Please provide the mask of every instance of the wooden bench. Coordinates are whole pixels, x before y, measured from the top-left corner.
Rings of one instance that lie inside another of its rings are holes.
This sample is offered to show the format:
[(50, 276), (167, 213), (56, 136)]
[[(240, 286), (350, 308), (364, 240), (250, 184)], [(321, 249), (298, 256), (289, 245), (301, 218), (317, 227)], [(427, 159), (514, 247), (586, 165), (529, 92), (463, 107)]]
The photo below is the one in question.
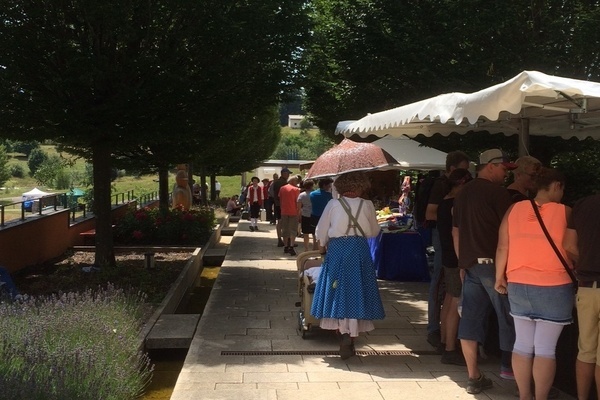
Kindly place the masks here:
[[(83, 240), (84, 245), (93, 245), (95, 244), (95, 240), (96, 230), (95, 228), (79, 233), (79, 235)], [(111, 229), (115, 227), (115, 225), (111, 225)]]

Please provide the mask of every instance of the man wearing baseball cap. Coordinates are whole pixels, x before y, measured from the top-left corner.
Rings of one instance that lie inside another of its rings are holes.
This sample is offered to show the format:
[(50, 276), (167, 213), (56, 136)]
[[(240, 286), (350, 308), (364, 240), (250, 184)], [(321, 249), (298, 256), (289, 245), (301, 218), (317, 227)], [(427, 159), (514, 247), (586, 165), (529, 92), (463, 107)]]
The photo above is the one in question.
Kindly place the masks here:
[(476, 394), (493, 387), (493, 382), (481, 372), (478, 366), (478, 343), (485, 343), (487, 315), (493, 306), (498, 318), (500, 348), (502, 352), (500, 375), (503, 379), (514, 379), (511, 363), (512, 351), (515, 338), (513, 320), (509, 313), (510, 309), (507, 296), (501, 295), (494, 290), (495, 276), (495, 268), (494, 259), (497, 247), (499, 226), (505, 213), (512, 203), (508, 190), (502, 186), (509, 170), (516, 168), (505, 153), (498, 149), (489, 149), (480, 154), (477, 169), (477, 178), (466, 184), (460, 193), (456, 196), (453, 211), (453, 238), (461, 272), (464, 277), (462, 311), (458, 334), (467, 366), (468, 376), (467, 393)]

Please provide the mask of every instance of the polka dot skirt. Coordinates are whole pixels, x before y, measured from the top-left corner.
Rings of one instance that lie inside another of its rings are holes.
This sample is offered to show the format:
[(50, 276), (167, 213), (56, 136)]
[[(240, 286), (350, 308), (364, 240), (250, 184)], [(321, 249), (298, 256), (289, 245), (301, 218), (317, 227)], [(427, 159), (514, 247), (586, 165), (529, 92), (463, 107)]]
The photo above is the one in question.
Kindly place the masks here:
[(345, 318), (370, 320), (383, 319), (385, 316), (380, 296), (374, 267), (371, 257), (367, 240), (363, 237), (357, 236), (332, 238), (328, 245), (328, 251), (323, 264), (323, 268), (316, 287), (311, 308), (311, 314), (316, 318), (332, 318), (341, 319)]

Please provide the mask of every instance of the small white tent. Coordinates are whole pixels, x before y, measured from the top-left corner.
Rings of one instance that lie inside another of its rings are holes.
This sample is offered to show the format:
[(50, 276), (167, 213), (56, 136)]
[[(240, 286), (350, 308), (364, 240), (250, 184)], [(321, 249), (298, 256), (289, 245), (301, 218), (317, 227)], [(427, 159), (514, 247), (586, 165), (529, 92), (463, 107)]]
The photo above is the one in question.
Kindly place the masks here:
[(403, 169), (426, 170), (445, 170), (446, 153), (430, 147), (420, 145), (418, 142), (404, 136), (396, 137), (386, 136), (371, 143), (382, 148), (395, 158)]
[(52, 193), (43, 192), (37, 188), (35, 188), (30, 191), (22, 194), (22, 198), (24, 201), (31, 200), (43, 197), (44, 196), (52, 194)]

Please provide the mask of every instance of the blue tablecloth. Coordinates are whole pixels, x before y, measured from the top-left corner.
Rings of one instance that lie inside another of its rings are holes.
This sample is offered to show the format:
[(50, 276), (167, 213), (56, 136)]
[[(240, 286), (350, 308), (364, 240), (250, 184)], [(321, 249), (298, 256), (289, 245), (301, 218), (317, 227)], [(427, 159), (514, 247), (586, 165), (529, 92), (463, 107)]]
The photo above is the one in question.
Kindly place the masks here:
[(377, 237), (368, 239), (372, 257), (375, 265), (377, 278), (387, 280), (413, 282), (428, 282), (430, 280), (425, 249), (423, 241), (419, 233), (415, 232), (393, 233), (385, 233), (381, 232)]

